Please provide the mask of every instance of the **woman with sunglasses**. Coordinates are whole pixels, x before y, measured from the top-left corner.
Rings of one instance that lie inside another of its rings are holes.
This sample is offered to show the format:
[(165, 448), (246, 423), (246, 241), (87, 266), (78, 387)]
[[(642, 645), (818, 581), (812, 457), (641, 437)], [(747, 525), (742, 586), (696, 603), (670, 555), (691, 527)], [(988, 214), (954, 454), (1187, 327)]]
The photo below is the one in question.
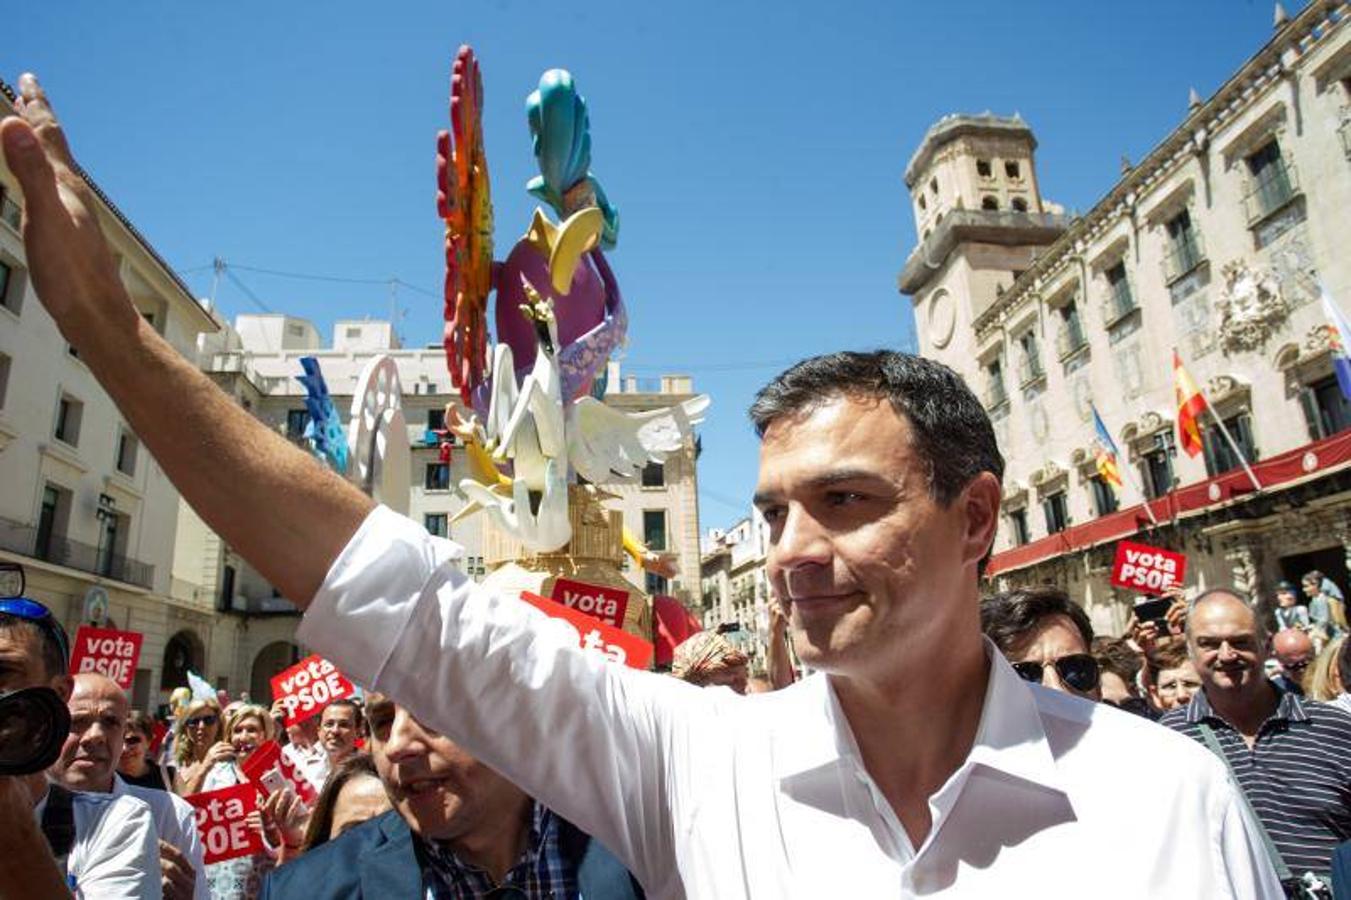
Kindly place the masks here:
[(154, 739), (155, 719), (142, 710), (133, 710), (127, 719), (122, 754), (117, 765), (118, 773), (126, 783), (141, 787), (168, 791), (168, 785), (162, 769), (156, 760), (150, 758), (149, 749)]
[(221, 708), (215, 699), (196, 699), (191, 702), (183, 714), (175, 741), (174, 754), (176, 769), (174, 781), (175, 791), (183, 796), (199, 793), (206, 789), (203, 785), (207, 775), (217, 763), (233, 761), (235, 753), (232, 747), (221, 739), (223, 733)]

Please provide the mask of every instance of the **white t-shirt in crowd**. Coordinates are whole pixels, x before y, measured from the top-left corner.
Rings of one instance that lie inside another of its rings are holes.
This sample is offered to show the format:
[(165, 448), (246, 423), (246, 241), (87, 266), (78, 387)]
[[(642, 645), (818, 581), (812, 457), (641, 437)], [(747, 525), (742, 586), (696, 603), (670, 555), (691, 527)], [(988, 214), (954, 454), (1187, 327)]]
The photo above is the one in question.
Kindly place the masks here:
[(194, 807), (185, 800), (169, 791), (127, 784), (121, 777), (115, 774), (111, 796), (132, 796), (145, 802), (150, 808), (158, 837), (175, 847), (187, 857), (195, 871), (194, 900), (209, 900), (210, 894), (206, 881), (203, 861), (204, 851), (196, 824)]
[[(67, 860), (67, 875), (75, 897), (102, 900), (159, 900), (162, 894), (156, 831), (150, 807), (132, 796), (73, 792), (73, 813), (75, 841)], [(45, 796), (34, 809), (36, 820), (40, 823), (49, 798)]]

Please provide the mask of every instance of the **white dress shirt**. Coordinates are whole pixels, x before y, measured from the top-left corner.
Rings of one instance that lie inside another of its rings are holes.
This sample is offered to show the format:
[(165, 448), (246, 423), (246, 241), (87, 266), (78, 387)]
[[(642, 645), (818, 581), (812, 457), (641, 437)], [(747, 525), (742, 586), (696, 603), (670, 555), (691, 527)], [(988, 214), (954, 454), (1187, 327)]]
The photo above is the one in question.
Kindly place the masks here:
[(158, 838), (172, 845), (185, 855), (195, 871), (194, 900), (209, 900), (210, 894), (204, 873), (203, 850), (195, 819), (195, 808), (185, 800), (169, 791), (127, 784), (119, 775), (114, 774), (112, 796), (130, 796), (142, 800), (150, 808)]
[[(160, 900), (162, 892), (155, 827), (149, 806), (133, 797), (94, 793), (72, 792), (73, 818), (75, 840), (67, 859), (67, 873), (74, 887), (74, 897), (92, 900)], [(49, 794), (35, 806), (34, 814), (40, 824)]]
[(969, 757), (930, 801), (933, 825), (922, 845), (915, 848), (866, 770), (827, 676), (814, 675), (780, 692), (745, 697), (619, 666), (582, 651), (528, 603), (487, 591), (462, 575), (453, 561), (463, 551), (383, 507), (373, 511), (335, 562), (304, 618), (298, 638), (338, 664), (348, 676), (388, 695), (611, 849), (655, 898), (992, 897), (1277, 898), (1281, 891), (1223, 765), (1198, 744), (1143, 719), (1024, 683), (994, 649), (978, 733)]

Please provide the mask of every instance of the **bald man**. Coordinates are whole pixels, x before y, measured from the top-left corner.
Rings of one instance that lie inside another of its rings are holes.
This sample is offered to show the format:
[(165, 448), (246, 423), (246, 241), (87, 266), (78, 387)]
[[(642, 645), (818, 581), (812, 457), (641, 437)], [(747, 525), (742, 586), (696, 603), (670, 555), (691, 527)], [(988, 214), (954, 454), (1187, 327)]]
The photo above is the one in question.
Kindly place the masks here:
[(1284, 691), (1304, 696), (1303, 679), (1306, 671), (1315, 654), (1315, 649), (1312, 641), (1308, 634), (1302, 630), (1290, 628), (1278, 631), (1272, 640), (1273, 654), (1280, 663), (1282, 671), (1273, 681)]
[(1267, 634), (1251, 606), (1229, 590), (1217, 589), (1198, 596), (1185, 627), (1189, 655), (1203, 686), (1188, 703), (1165, 714), (1161, 722), (1221, 752), (1280, 855), (1297, 878), (1308, 871), (1326, 881), (1330, 876), (1332, 853), (1337, 844), (1351, 837), (1351, 719), (1351, 714), (1331, 705), (1303, 701), (1298, 694), (1282, 691), (1264, 676), (1264, 663), (1269, 647)]
[(71, 729), (57, 761), (49, 770), (49, 775), (68, 789), (85, 792), (135, 797), (150, 806), (158, 836), (163, 896), (168, 900), (208, 900), (209, 892), (202, 869), (203, 851), (195, 824), (193, 807), (177, 796), (165, 791), (128, 785), (116, 774), (116, 764), (121, 755), (129, 709), (127, 697), (116, 683), (101, 674), (85, 673), (74, 676), (74, 686), (68, 704), (71, 717)]

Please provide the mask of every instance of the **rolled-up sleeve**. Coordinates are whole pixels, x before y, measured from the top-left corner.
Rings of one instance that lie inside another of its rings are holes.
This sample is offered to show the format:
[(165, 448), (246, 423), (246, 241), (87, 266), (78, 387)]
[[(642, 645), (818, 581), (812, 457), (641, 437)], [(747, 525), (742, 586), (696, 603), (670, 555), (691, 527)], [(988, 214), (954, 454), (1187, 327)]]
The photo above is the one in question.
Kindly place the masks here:
[(677, 776), (691, 745), (687, 737), (700, 717), (717, 715), (716, 704), (697, 703), (698, 690), (673, 679), (624, 668), (578, 648), (574, 636), (517, 597), (497, 594), (467, 579), (455, 564), (460, 550), (453, 543), (433, 537), (407, 519), (381, 506), (371, 513), (336, 560), (306, 614), (298, 636), (359, 682), (386, 695), (607, 846), (652, 890), (675, 875), (671, 831), (686, 802)]

